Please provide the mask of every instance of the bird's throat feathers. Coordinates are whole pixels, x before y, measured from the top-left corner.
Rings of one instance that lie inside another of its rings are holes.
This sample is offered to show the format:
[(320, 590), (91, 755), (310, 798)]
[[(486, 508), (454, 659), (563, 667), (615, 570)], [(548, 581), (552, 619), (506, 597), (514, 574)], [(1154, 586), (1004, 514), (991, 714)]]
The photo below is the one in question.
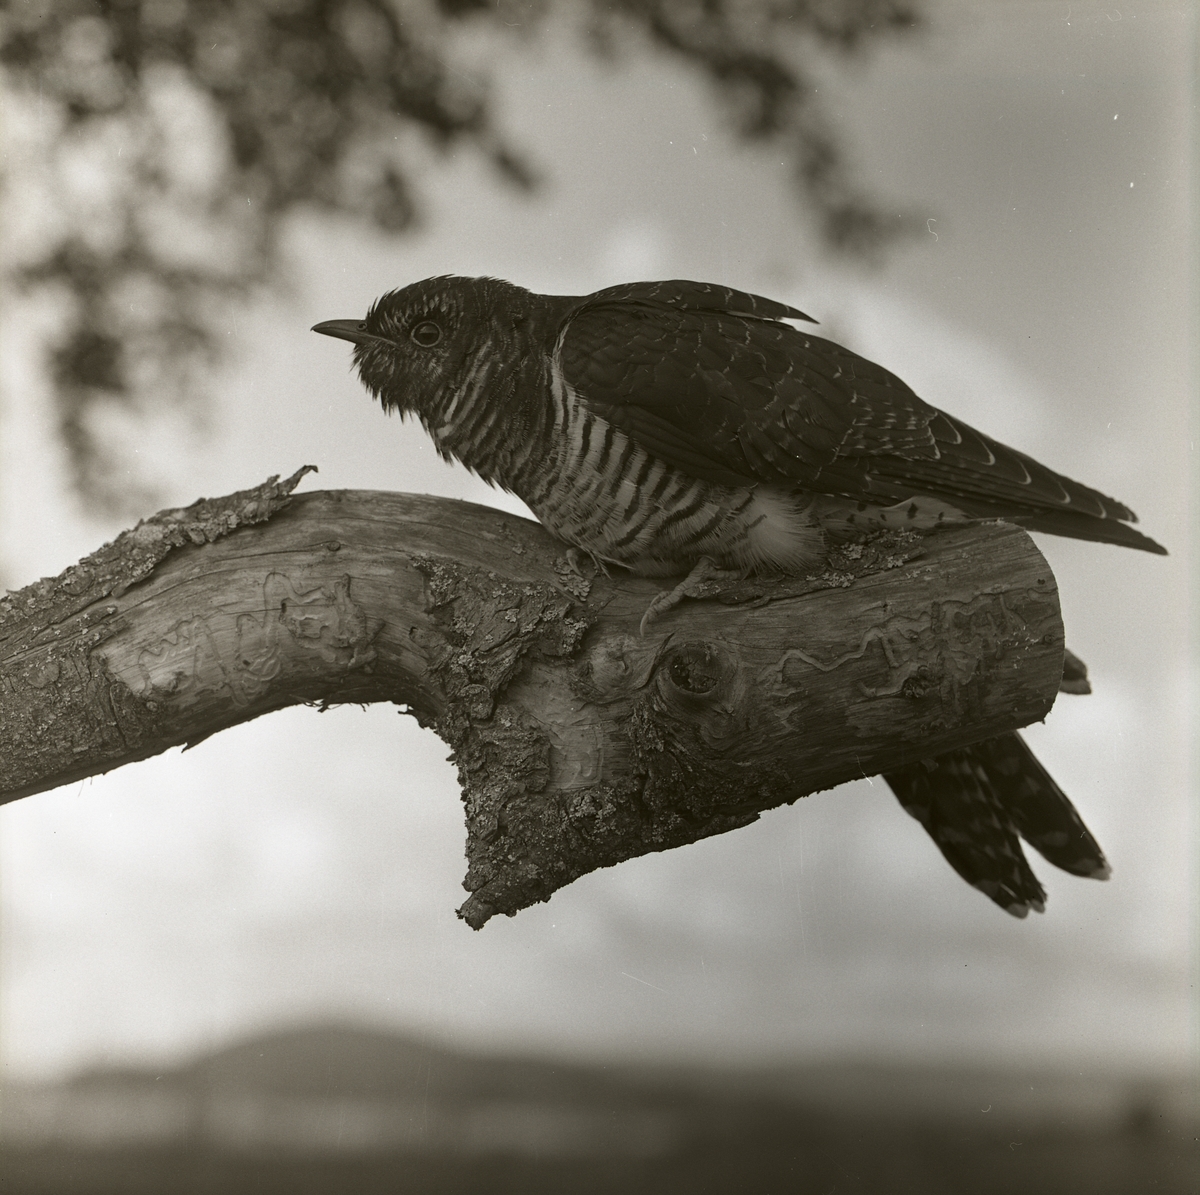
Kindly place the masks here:
[(382, 296), (370, 310), (364, 323), (364, 339), (355, 346), (355, 362), (362, 382), (388, 412), (417, 416), (443, 457), (455, 459), (488, 480), (509, 488), (506, 466), (515, 438), (532, 433), (519, 401), (530, 380), (525, 375), (540, 368), (545, 356), (540, 344), (544, 298), (497, 279), (430, 279)]

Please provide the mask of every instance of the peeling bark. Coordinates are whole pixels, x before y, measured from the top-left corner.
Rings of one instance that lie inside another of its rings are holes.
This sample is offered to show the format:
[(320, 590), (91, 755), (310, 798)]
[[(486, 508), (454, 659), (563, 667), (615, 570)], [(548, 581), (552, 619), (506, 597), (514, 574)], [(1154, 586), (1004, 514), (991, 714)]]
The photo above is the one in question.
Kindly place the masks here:
[(629, 577), (581, 576), (539, 525), (492, 510), (449, 500), (365, 491), (292, 492), (303, 470), (290, 479), (154, 516), (63, 573), (0, 600), (0, 800), (11, 800), (97, 774), (292, 704), (393, 701), (449, 743), (461, 777), (468, 833), (465, 919), (477, 929), (496, 913), (512, 914), (593, 869), (746, 825), (763, 809), (1019, 727), (1046, 716), (1063, 675), (1063, 633), (1053, 575), (1025, 532), (1003, 523), (933, 534), (892, 533), (835, 552), (821, 575), (713, 586), (710, 600), (686, 602), (638, 632), (657, 583)]

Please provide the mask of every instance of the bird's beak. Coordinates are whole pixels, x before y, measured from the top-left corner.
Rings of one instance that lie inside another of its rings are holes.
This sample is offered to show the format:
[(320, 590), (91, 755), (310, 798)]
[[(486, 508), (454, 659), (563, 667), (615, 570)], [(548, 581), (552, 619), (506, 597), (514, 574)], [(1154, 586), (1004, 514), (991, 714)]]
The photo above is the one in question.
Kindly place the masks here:
[(362, 344), (366, 342), (384, 339), (367, 332), (365, 322), (358, 320), (331, 320), (316, 324), (311, 330), (318, 333), (349, 341), (355, 344)]

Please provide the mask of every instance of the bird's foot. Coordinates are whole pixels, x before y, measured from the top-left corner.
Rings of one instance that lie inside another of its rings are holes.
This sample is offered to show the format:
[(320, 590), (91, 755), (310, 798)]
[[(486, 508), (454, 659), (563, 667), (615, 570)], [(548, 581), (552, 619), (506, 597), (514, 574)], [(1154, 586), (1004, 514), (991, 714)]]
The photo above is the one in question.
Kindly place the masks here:
[(660, 592), (649, 605), (640, 622), (639, 632), (644, 638), (648, 624), (660, 615), (670, 610), (687, 598), (702, 598), (718, 592), (722, 582), (734, 580), (739, 581), (744, 577), (743, 571), (722, 569), (709, 557), (701, 557), (682, 581), (672, 589)]
[[(566, 570), (575, 575), (589, 579), (597, 574), (601, 574), (607, 577), (611, 575), (603, 560), (590, 551), (571, 545), (566, 548), (564, 555)], [(584, 571), (584, 566), (590, 562), (591, 567), (590, 575)]]

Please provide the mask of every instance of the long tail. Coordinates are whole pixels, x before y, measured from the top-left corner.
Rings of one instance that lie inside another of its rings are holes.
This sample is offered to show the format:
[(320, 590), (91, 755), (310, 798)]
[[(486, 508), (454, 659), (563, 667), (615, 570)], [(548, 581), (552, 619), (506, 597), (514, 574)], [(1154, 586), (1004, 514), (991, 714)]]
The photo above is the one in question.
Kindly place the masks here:
[(958, 875), (1014, 916), (1025, 918), (1031, 908), (1042, 913), (1047, 895), (1029, 866), (1019, 841), (1022, 837), (1049, 862), (1075, 875), (1106, 880), (1111, 870), (1101, 850), (1070, 801), (1017, 734), (1010, 733), (909, 765), (883, 775), (905, 810), (922, 824)]

